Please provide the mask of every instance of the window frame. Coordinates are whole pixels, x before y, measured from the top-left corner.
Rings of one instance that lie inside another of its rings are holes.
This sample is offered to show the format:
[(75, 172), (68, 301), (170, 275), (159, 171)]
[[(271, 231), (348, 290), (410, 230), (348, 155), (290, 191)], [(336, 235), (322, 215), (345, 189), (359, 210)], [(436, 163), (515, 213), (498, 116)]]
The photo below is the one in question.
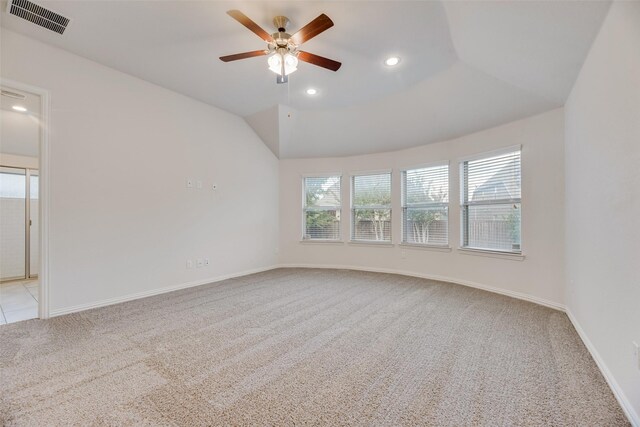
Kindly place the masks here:
[[(393, 245), (393, 169), (384, 169), (380, 170), (357, 171), (349, 173), (350, 189), (349, 197), (350, 201), (350, 222), (349, 243), (383, 245)], [(389, 175), (390, 201), (388, 208), (370, 205), (372, 206), (360, 206), (356, 207), (354, 204), (354, 199), (355, 193), (354, 189), (355, 185), (355, 178), (361, 176), (371, 176), (373, 175)], [(380, 240), (358, 239), (355, 238), (355, 209), (362, 209), (389, 210), (389, 240)]]
[[(450, 160), (443, 160), (441, 161), (404, 168), (400, 170), (401, 190), (400, 200), (401, 216), (401, 237), (400, 244), (404, 246), (412, 246), (425, 248), (450, 249), (450, 222), (451, 184), (450, 175), (451, 173)], [(409, 171), (432, 168), (446, 166), (447, 168), (447, 202), (443, 202), (427, 203), (425, 207), (445, 207), (447, 212), (447, 242), (443, 244), (433, 244), (409, 242), (405, 240), (405, 218), (407, 210), (406, 199), (406, 172)]]
[[(470, 156), (458, 159), (459, 167), (460, 207), (460, 245), (458, 249), (463, 252), (471, 253), (482, 254), (519, 258), (524, 258), (524, 249), (522, 235), (523, 214), (522, 203), (522, 176), (523, 154), (522, 145), (517, 145), (494, 150), (487, 151)], [(478, 247), (465, 245), (465, 227), (468, 227), (468, 223), (465, 219), (466, 206), (486, 206), (504, 204), (519, 204), (520, 210), (520, 246), (519, 250), (504, 250)], [(520, 153), (520, 198), (501, 199), (495, 200), (477, 202), (465, 201), (465, 196), (467, 176), (464, 167), (465, 163), (469, 162), (508, 154), (516, 151)]]
[[(301, 242), (326, 243), (330, 243), (343, 242), (342, 231), (342, 226), (343, 186), (343, 175), (340, 171), (335, 173), (317, 173), (303, 174), (301, 182), (302, 182), (301, 202), (302, 206), (302, 220), (301, 224), (302, 228), (302, 235)], [(339, 179), (340, 189), (340, 205), (336, 207), (312, 207), (310, 208), (306, 206), (306, 180), (309, 178), (329, 178), (331, 177), (336, 177)], [(338, 239), (307, 238), (306, 227), (306, 215), (308, 211), (325, 211), (328, 210), (334, 210), (339, 213), (340, 219), (338, 230)]]

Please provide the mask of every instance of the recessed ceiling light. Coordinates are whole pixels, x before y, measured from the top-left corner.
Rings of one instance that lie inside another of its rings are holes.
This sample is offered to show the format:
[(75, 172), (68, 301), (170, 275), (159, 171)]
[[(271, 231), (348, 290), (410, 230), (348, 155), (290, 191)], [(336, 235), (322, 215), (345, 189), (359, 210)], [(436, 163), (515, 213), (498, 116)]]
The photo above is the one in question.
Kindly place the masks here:
[(306, 91), (307, 94), (310, 95), (315, 95), (317, 94), (317, 90), (314, 88), (308, 88)]
[(385, 60), (385, 65), (389, 66), (393, 66), (397, 65), (400, 61), (400, 58), (398, 57), (392, 56), (394, 57), (390, 57)]
[(27, 108), (18, 105), (14, 105), (13, 107), (12, 105), (13, 110), (21, 112), (26, 112), (27, 110)]

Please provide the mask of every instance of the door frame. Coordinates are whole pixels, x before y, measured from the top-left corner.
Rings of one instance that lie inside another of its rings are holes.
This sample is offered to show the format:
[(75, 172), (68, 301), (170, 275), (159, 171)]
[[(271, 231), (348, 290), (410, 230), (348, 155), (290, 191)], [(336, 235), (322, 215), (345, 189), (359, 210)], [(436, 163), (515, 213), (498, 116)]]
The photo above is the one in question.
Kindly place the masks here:
[(38, 274), (39, 285), (38, 314), (39, 319), (46, 319), (50, 317), (50, 279), (49, 256), (49, 220), (50, 198), (50, 104), (50, 92), (45, 89), (10, 79), (0, 78), (0, 85), (35, 94), (40, 96), (40, 119), (39, 176), (39, 256), (40, 267)]

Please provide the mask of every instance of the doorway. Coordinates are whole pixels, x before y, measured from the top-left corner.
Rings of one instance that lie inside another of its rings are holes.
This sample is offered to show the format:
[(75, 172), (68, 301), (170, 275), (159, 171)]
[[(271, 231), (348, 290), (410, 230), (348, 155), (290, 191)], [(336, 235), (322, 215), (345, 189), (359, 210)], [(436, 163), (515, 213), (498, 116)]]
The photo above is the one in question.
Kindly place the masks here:
[(0, 108), (1, 119), (0, 138), (0, 324), (10, 323), (39, 317), (40, 284), (39, 280), (40, 258), (40, 150), (43, 131), (41, 110), (42, 102), (40, 95), (26, 91), (1, 85)]

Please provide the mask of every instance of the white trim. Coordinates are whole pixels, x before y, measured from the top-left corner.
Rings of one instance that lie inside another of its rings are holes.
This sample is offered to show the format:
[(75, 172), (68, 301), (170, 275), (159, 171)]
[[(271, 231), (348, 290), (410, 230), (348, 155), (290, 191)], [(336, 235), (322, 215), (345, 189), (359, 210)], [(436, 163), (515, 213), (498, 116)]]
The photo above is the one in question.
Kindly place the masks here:
[(522, 261), (525, 259), (525, 255), (521, 253), (513, 252), (506, 252), (480, 249), (472, 248), (467, 248), (461, 247), (456, 250), (460, 253), (466, 255), (479, 256), (495, 258), (503, 259), (507, 259), (517, 261)]
[(382, 169), (378, 170), (374, 170), (356, 171), (351, 171), (347, 174), (351, 177), (356, 176), (365, 176), (376, 175), (391, 174), (393, 173), (393, 169)]
[(54, 317), (83, 311), (135, 300), (183, 289), (194, 287), (238, 277), (267, 271), (279, 268), (281, 267), (277, 265), (270, 266), (216, 277), (199, 280), (147, 291), (131, 294), (125, 296), (112, 298), (95, 302), (68, 307), (51, 311), (49, 316)]
[(431, 245), (427, 244), (411, 243), (403, 242), (398, 245), (403, 249), (409, 249), (426, 250), (442, 252), (451, 252), (452, 250), (451, 246), (445, 245)]
[(303, 239), (298, 242), (304, 244), (326, 244), (341, 245), (345, 244), (343, 240), (321, 239)]
[(316, 177), (320, 178), (336, 176), (342, 177), (343, 173), (341, 172), (330, 173), (328, 172), (319, 172), (317, 173), (302, 173), (301, 172), (300, 177), (305, 178), (311, 178)]
[(39, 303), (38, 314), (40, 319), (46, 319), (50, 317), (50, 291), (49, 258), (49, 218), (50, 196), (50, 178), (49, 169), (50, 153), (50, 92), (42, 88), (0, 77), (0, 85), (35, 94), (40, 96), (40, 113), (41, 131), (39, 159), (39, 234), (40, 265), (38, 273), (39, 289)]
[(401, 168), (397, 171), (401, 172), (406, 172), (411, 170), (415, 170), (431, 168), (442, 166), (450, 166), (451, 160), (441, 160), (443, 161), (429, 162), (431, 163), (422, 164), (406, 167)]
[(413, 272), (404, 270), (380, 268), (373, 268), (349, 265), (297, 264), (281, 264), (279, 268), (308, 268), (331, 269), (342, 269), (403, 275), (407, 276), (452, 283), (479, 289), (499, 294), (534, 303), (564, 312), (565, 306), (559, 303), (531, 295), (519, 292), (507, 290), (470, 281), (443, 276), (433, 275)]
[(595, 347), (586, 334), (569, 308), (567, 307), (565, 311), (569, 319), (588, 350), (613, 393), (630, 423), (635, 427), (640, 427), (640, 417), (635, 411), (629, 400), (617, 382), (615, 378), (607, 366)]
[(349, 240), (351, 241), (347, 241), (348, 245), (364, 246), (381, 247), (392, 247), (396, 246), (390, 241), (381, 241), (355, 240)]
[(489, 157), (494, 157), (506, 154), (517, 151), (522, 151), (522, 144), (510, 146), (492, 150), (480, 152), (467, 156), (457, 158), (458, 163), (462, 163), (466, 161), (472, 161), (481, 159)]

